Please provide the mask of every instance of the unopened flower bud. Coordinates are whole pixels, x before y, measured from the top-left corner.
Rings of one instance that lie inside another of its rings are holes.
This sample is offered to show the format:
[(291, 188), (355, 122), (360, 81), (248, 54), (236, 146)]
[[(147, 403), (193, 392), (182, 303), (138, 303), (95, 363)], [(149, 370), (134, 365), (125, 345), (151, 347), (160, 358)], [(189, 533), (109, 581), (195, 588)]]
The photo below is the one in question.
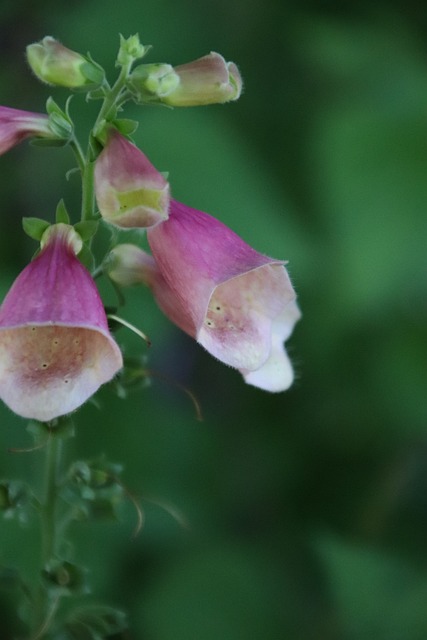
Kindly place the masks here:
[(111, 251), (106, 261), (105, 270), (113, 281), (122, 286), (129, 286), (145, 282), (149, 279), (147, 274), (153, 267), (153, 258), (137, 246), (132, 244), (117, 244)]
[(137, 102), (148, 102), (160, 98), (164, 98), (177, 89), (180, 82), (179, 76), (170, 64), (156, 63), (155, 64), (143, 65), (136, 67), (130, 76), (129, 81), (129, 87), (134, 95)]
[(126, 39), (122, 36), (120, 36), (120, 47), (117, 58), (117, 64), (123, 66), (130, 64), (134, 61), (145, 56), (148, 51), (151, 47), (142, 45), (140, 42), (139, 35), (135, 34)]
[(27, 46), (27, 59), (31, 68), (37, 77), (44, 83), (71, 88), (79, 88), (92, 86), (101, 83), (103, 79), (103, 73), (100, 67), (84, 56), (67, 48), (50, 36), (46, 36), (42, 41)]
[(134, 69), (129, 79), (129, 87), (138, 102), (159, 102), (177, 107), (194, 106), (222, 103), (237, 100), (241, 94), (243, 83), (237, 67), (233, 62), (227, 62), (219, 53), (211, 52), (210, 54), (189, 63), (175, 67), (165, 64), (142, 65)]

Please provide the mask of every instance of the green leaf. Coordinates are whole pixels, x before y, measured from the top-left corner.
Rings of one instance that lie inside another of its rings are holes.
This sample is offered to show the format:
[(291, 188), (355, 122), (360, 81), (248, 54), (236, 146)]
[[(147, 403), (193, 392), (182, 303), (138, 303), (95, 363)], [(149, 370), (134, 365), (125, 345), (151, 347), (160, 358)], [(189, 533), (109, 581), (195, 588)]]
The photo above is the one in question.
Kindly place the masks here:
[(50, 223), (42, 219), (34, 217), (24, 217), (22, 220), (22, 224), (24, 232), (30, 237), (36, 241), (40, 241), (43, 235), (46, 230), (50, 225)]
[(92, 220), (82, 221), (75, 224), (74, 228), (78, 234), (79, 234), (83, 241), (87, 241), (91, 239), (96, 233), (99, 225), (98, 221)]

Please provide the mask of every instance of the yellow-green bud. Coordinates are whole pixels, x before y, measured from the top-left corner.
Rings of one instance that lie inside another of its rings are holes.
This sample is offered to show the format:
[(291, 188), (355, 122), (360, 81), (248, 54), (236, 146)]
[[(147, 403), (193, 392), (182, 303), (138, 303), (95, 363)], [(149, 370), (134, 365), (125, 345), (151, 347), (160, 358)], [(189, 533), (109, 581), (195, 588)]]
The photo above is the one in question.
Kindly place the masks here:
[(154, 64), (140, 65), (134, 69), (129, 78), (128, 85), (135, 96), (138, 102), (146, 102), (158, 98), (163, 98), (167, 96), (176, 89), (180, 82), (179, 76), (175, 72), (171, 64), (155, 63)]
[(28, 63), (35, 74), (41, 81), (49, 84), (71, 88), (93, 87), (93, 85), (101, 84), (103, 77), (103, 73), (100, 67), (82, 55), (69, 49), (50, 36), (47, 36), (39, 42), (29, 45), (26, 50)]

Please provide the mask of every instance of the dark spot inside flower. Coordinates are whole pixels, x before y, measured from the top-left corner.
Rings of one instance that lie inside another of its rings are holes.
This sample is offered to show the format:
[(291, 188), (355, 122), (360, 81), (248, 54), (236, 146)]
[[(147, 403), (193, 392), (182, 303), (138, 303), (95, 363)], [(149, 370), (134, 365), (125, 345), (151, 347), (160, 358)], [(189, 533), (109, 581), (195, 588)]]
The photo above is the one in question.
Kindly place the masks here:
[(44, 369), (46, 369), (48, 366), (48, 364), (46, 363), (42, 363), (41, 367)]

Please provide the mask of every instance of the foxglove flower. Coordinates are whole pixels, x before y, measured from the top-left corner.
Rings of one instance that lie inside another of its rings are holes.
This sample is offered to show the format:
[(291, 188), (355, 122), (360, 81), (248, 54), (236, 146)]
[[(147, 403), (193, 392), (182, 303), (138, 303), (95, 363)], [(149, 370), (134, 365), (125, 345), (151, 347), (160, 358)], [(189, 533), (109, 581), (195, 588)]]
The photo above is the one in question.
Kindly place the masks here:
[(243, 84), (241, 76), (235, 63), (226, 61), (221, 55), (214, 51), (207, 55), (188, 63), (174, 67), (166, 64), (140, 65), (130, 74), (129, 86), (138, 103), (156, 100), (174, 107), (184, 107), (223, 103), (236, 100), (240, 97)]
[(48, 421), (75, 410), (94, 394), (101, 385), (110, 380), (122, 366), (121, 352), (109, 332), (103, 304), (91, 276), (76, 257), (83, 243), (71, 225), (57, 224), (48, 228), (42, 238), (40, 253), (18, 276), (0, 308), (0, 397), (17, 415), (42, 421)]
[(155, 225), (167, 219), (169, 206), (169, 184), (163, 175), (159, 173), (144, 154), (136, 146), (115, 130), (111, 130), (105, 147), (96, 160), (95, 169), (95, 191), (97, 203), (102, 216), (106, 221), (116, 226), (125, 228), (148, 227)]
[(131, 245), (120, 245), (113, 250), (110, 275), (118, 283), (123, 285), (144, 282), (151, 288), (160, 308), (179, 327), (193, 337), (213, 355), (223, 362), (239, 370), (248, 383), (269, 391), (283, 391), (293, 383), (293, 370), (283, 345), (299, 316), (294, 291), (282, 261), (272, 259), (257, 252), (223, 224), (205, 213), (192, 209), (172, 200), (169, 220), (147, 232), (153, 257)]
[(11, 148), (19, 143), (23, 140), (30, 137), (39, 137), (56, 138), (48, 123), (48, 116), (44, 114), (35, 113), (2, 106), (0, 106), (0, 155), (4, 154)]
[(102, 82), (103, 78), (103, 73), (101, 68), (91, 60), (68, 48), (52, 37), (47, 36), (39, 42), (29, 45), (26, 50), (28, 63), (36, 76), (44, 83), (75, 89), (85, 87), (89, 88)]

